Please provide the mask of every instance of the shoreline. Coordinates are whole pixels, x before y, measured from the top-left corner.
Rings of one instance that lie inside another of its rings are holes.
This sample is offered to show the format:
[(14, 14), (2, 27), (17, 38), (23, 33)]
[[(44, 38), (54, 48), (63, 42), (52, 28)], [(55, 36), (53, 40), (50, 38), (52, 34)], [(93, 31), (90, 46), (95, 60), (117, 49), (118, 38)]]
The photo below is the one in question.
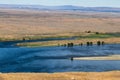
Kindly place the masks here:
[(107, 56), (103, 56), (93, 57), (78, 57), (72, 59), (74, 60), (120, 60), (120, 55), (111, 55)]
[(81, 32), (77, 33), (71, 33), (57, 34), (43, 35), (39, 36), (41, 35), (34, 36), (36, 35), (32, 36), (29, 36), (23, 37), (20, 39), (16, 39), (18, 38), (10, 40), (8, 39), (10, 38), (4, 39), (5, 38), (0, 38), (1, 42), (15, 42), (16, 40), (15, 46), (24, 47), (37, 47), (52, 46), (67, 46), (68, 43), (73, 43), (75, 45), (86, 44), (88, 42), (92, 42), (92, 44), (97, 44), (97, 41), (101, 41), (106, 43), (105, 44), (120, 43), (120, 33), (105, 33), (93, 32), (87, 33), (89, 32)]
[(99, 41), (104, 41), (106, 45), (107, 44), (120, 44), (120, 38), (118, 37), (119, 38), (114, 37), (116, 38), (112, 38), (98, 39), (100, 38), (92, 39), (87, 39), (73, 40), (57, 40), (51, 41), (37, 42), (31, 42), (19, 43), (15, 44), (20, 47), (43, 47), (56, 46), (67, 46), (67, 43), (74, 43), (74, 45), (80, 45), (82, 43), (84, 45), (86, 45), (87, 42), (93, 42), (91, 43), (96, 44), (98, 40)]
[(105, 72), (69, 72), (55, 73), (0, 73), (0, 80), (119, 80), (120, 78), (120, 71), (109, 71)]

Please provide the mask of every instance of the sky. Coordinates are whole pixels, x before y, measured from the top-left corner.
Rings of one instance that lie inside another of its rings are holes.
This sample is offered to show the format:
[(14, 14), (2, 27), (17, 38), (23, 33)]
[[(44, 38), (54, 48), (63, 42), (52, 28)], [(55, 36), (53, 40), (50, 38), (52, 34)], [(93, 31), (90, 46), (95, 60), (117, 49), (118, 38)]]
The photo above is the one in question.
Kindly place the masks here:
[(20, 4), (35, 5), (47, 5), (51, 6), (62, 5), (73, 5), (78, 6), (93, 7), (120, 7), (120, 0), (0, 0), (0, 4)]

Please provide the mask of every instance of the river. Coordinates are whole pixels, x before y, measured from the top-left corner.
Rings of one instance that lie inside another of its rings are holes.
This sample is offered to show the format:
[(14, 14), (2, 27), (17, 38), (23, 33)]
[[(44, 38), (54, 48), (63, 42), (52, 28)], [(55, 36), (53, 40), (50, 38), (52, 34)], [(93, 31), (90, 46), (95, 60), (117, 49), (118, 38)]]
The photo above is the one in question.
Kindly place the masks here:
[(46, 72), (50, 73), (55, 72), (72, 72), (76, 71), (77, 72), (82, 71), (89, 72), (90, 71), (94, 72), (105, 71), (120, 70), (120, 61), (118, 60), (113, 60), (115, 61), (109, 60), (75, 60), (71, 61), (70, 58), (73, 57), (83, 57), (98, 56), (115, 55), (120, 55), (120, 44), (107, 44), (103, 46), (96, 46), (98, 45), (88, 46), (85, 45), (81, 46), (75, 46), (71, 48), (65, 47), (33, 47), (35, 48), (19, 47), (15, 46), (14, 44), (21, 42), (19, 41), (10, 41), (6, 42), (0, 42), (0, 72), (6, 73), (7, 72)]

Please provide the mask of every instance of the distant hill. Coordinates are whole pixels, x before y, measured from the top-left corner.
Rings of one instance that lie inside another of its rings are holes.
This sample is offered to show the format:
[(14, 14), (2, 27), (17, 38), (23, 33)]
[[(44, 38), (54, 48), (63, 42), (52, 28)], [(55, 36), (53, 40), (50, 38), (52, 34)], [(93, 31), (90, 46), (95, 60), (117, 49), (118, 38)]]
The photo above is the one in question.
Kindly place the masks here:
[(4, 4), (0, 4), (0, 8), (7, 8), (20, 9), (28, 9), (41, 10), (68, 10), (81, 11), (88, 11), (101, 12), (120, 12), (120, 8), (108, 7), (88, 7), (74, 6), (70, 5), (56, 6), (50, 6), (36, 5), (16, 5)]

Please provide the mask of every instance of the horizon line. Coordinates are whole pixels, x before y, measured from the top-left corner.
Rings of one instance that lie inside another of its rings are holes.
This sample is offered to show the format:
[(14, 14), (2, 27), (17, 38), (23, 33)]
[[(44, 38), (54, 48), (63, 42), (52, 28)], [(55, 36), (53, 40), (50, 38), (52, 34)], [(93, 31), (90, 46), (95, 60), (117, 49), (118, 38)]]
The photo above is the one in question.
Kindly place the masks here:
[(39, 6), (52, 6), (50, 7), (54, 6), (52, 7), (57, 6), (70, 6), (83, 7), (101, 7), (105, 8), (103, 7), (110, 8), (120, 8), (120, 7), (108, 6), (85, 6), (75, 5), (69, 4), (57, 5), (47, 5), (35, 4), (13, 4), (3, 3), (1, 4), (0, 2), (0, 5), (22, 5), (20, 6), (24, 5), (28, 5), (33, 6), (31, 5), (36, 6), (34, 5)]

